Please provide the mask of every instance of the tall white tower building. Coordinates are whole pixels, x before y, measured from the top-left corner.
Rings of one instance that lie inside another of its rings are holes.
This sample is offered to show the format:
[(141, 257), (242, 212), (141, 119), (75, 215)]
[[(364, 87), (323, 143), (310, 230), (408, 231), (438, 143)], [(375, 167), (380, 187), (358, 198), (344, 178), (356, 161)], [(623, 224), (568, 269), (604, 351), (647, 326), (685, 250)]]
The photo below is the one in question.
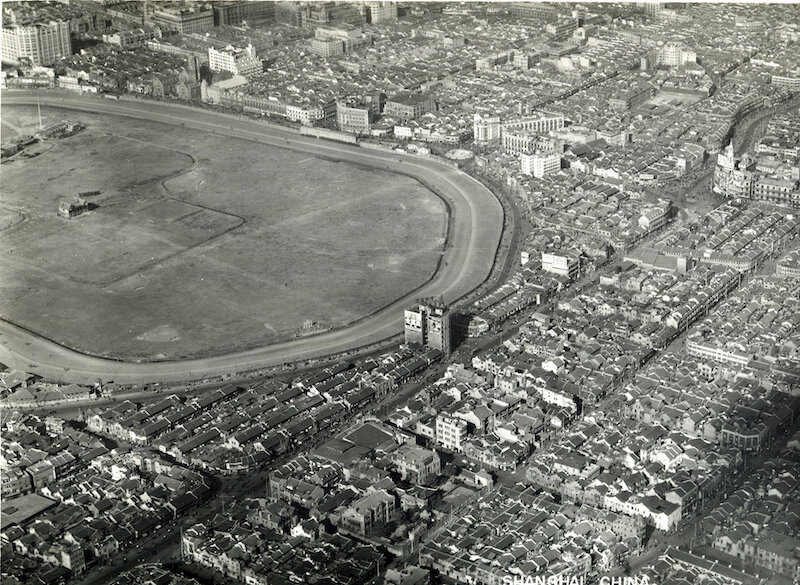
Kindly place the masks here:
[(389, 1), (371, 1), (366, 3), (369, 10), (370, 22), (373, 24), (393, 21), (397, 19), (397, 3)]
[(2, 60), (9, 63), (20, 64), (29, 63), (34, 66), (48, 66), (53, 64), (63, 57), (69, 56), (72, 52), (69, 26), (68, 22), (55, 20), (46, 23), (26, 24), (12, 24), (2, 28)]

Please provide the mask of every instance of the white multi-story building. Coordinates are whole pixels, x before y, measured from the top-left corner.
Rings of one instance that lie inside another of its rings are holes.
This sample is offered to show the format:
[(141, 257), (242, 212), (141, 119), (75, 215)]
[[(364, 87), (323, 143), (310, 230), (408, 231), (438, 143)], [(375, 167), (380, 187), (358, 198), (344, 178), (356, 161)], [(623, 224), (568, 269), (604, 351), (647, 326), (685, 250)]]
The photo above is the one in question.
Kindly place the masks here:
[(638, 219), (638, 225), (649, 233), (650, 232), (657, 230), (666, 225), (668, 214), (670, 207), (669, 203), (654, 206), (643, 211), (642, 215)]
[(506, 132), (504, 131), (502, 135), (502, 143), (504, 151), (510, 154), (517, 154), (528, 153), (536, 151), (544, 151), (557, 150), (559, 147), (557, 142), (550, 137), (534, 131), (528, 131)]
[(689, 355), (718, 362), (735, 364), (739, 366), (745, 366), (753, 360), (753, 355), (736, 348), (729, 348), (712, 340), (707, 342), (700, 336), (696, 336), (695, 338), (691, 337), (686, 340), (685, 350)]
[(566, 392), (553, 389), (543, 386), (537, 386), (536, 389), (540, 394), (544, 401), (562, 407), (568, 408), (574, 412), (577, 410), (577, 404), (574, 396)]
[(573, 279), (578, 274), (580, 267), (580, 257), (577, 252), (570, 251), (561, 253), (542, 252), (542, 269), (545, 271), (568, 277)]
[(488, 144), (501, 139), (501, 124), (499, 116), (484, 117), (477, 113), (474, 116), (473, 137), (475, 144)]
[(473, 139), (475, 144), (491, 144), (502, 140), (507, 133), (517, 133), (522, 131), (537, 132), (543, 134), (563, 128), (565, 121), (564, 115), (542, 112), (502, 121), (498, 116), (485, 116), (475, 113), (473, 121)]
[(193, 8), (180, 8), (167, 7), (153, 12), (153, 23), (163, 30), (173, 30), (185, 34), (193, 34), (202, 33), (212, 29), (214, 25), (213, 13), (211, 9), (201, 8), (196, 10)]
[(788, 254), (779, 260), (776, 265), (776, 274), (779, 276), (786, 276), (796, 278), (800, 277), (800, 251), (795, 251)]
[(549, 151), (538, 151), (530, 154), (521, 154), (521, 172), (527, 175), (531, 175), (537, 178), (541, 178), (547, 175), (558, 172), (561, 167), (561, 157), (557, 152)]
[(369, 133), (370, 125), (372, 121), (372, 113), (367, 105), (354, 100), (342, 100), (337, 103), (337, 124), (340, 130), (346, 132), (351, 132), (357, 134)]
[(312, 54), (323, 57), (330, 57), (344, 54), (345, 50), (343, 41), (336, 39), (325, 39), (315, 38), (310, 40), (310, 49)]
[(335, 115), (336, 105), (334, 101), (329, 104), (320, 105), (314, 104), (299, 104), (287, 103), (286, 108), (286, 118), (290, 121), (299, 122), (304, 125), (313, 125), (317, 122), (328, 118), (331, 114)]
[(436, 419), (436, 440), (438, 444), (447, 449), (458, 452), (463, 451), (463, 442), (467, 434), (468, 423), (462, 419), (446, 415), (439, 415)]
[(697, 58), (696, 52), (674, 45), (666, 45), (657, 51), (656, 60), (657, 64), (669, 67), (679, 67), (689, 63), (695, 63)]
[(522, 52), (518, 52), (520, 53), (515, 53), (513, 63), (514, 61), (514, 68), (520, 70), (527, 70), (531, 69), (538, 59), (536, 55)]
[(366, 3), (368, 10), (369, 8), (370, 22), (373, 24), (392, 21), (396, 20), (398, 15), (397, 4), (396, 2), (386, 1), (371, 1)]
[(358, 28), (345, 23), (334, 26), (319, 26), (315, 31), (315, 36), (310, 42), (310, 49), (312, 53), (319, 56), (328, 57), (351, 52), (355, 49), (372, 43), (372, 37)]
[(28, 25), (18, 24), (2, 27), (2, 61), (16, 64), (27, 63), (33, 66), (45, 66), (52, 65), (61, 58), (71, 55), (72, 51), (69, 23), (64, 21), (53, 21)]
[(216, 49), (212, 47), (208, 48), (209, 62), (209, 68), (213, 71), (227, 71), (237, 75), (245, 76), (262, 72), (262, 65), (261, 60), (257, 58), (255, 51), (252, 45), (248, 45), (245, 49), (239, 49), (229, 45), (223, 49)]
[(796, 68), (793, 74), (787, 73), (783, 75), (772, 75), (771, 82), (775, 86), (787, 89), (791, 91), (800, 91), (800, 68)]

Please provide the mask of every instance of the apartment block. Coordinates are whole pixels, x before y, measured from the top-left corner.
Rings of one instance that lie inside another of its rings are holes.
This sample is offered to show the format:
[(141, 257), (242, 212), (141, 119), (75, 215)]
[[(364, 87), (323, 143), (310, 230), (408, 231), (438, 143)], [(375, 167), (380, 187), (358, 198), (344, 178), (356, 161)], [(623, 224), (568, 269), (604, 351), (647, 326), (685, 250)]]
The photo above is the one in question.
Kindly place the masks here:
[(212, 47), (208, 48), (209, 64), (209, 68), (213, 71), (227, 71), (237, 75), (246, 76), (262, 72), (262, 64), (261, 60), (257, 58), (255, 51), (252, 45), (248, 45), (245, 49), (235, 48), (229, 44), (226, 48), (218, 50)]
[(466, 440), (468, 424), (465, 420), (448, 415), (440, 414), (436, 419), (436, 442), (443, 447), (452, 451), (461, 452), (463, 449), (463, 441)]
[(580, 258), (578, 254), (570, 252), (560, 253), (542, 252), (542, 268), (544, 271), (566, 276), (572, 279), (577, 276), (580, 268)]
[(397, 3), (389, 1), (372, 1), (365, 3), (369, 12), (369, 22), (372, 24), (377, 24), (396, 20), (398, 16)]
[(521, 172), (527, 175), (531, 175), (537, 178), (542, 178), (550, 174), (558, 172), (561, 167), (561, 158), (559, 154), (555, 152), (538, 151), (531, 154), (520, 154), (521, 166)]

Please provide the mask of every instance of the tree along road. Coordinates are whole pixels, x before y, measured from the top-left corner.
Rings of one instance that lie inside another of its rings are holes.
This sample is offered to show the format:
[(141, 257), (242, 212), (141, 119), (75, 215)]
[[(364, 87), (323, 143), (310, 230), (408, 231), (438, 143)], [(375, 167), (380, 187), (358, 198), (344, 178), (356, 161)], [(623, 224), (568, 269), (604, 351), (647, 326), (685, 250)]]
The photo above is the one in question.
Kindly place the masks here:
[[(402, 331), (403, 309), (420, 297), (440, 297), (447, 303), (452, 303), (476, 288), (489, 276), (497, 254), (503, 226), (503, 210), (501, 204), (485, 186), (465, 173), (424, 160), (301, 136), (290, 132), (210, 112), (183, 108), (164, 103), (119, 101), (40, 92), (38, 99), (41, 105), (143, 119), (305, 152), (410, 175), (422, 182), (448, 203), (451, 215), (449, 240), (439, 270), (429, 282), (373, 314), (347, 327), (310, 337), (244, 351), (198, 359), (154, 362), (132, 362), (95, 357), (72, 350), (37, 333), (0, 318), (0, 361), (16, 369), (38, 374), (50, 380), (91, 384), (98, 380), (129, 384), (193, 380), (252, 370), (320, 357), (381, 341)], [(36, 105), (38, 95), (31, 93), (9, 95), (5, 92), (2, 105)]]

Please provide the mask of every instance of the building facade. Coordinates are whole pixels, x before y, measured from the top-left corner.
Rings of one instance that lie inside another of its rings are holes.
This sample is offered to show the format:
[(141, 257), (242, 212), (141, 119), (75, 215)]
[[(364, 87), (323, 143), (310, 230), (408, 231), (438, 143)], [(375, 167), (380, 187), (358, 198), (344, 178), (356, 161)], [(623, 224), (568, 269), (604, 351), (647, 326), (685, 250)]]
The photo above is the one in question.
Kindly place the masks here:
[(436, 419), (436, 442), (446, 449), (457, 452), (462, 452), (464, 447), (463, 442), (466, 438), (468, 424), (465, 420), (446, 415), (439, 415)]
[(393, 460), (399, 471), (403, 480), (408, 480), (416, 484), (427, 484), (438, 476), (441, 472), (441, 463), (439, 455), (434, 451), (420, 447), (407, 445), (402, 445), (393, 455)]
[(451, 352), (451, 316), (449, 310), (442, 305), (434, 305), (420, 304), (419, 306), (405, 310), (404, 321), (405, 343), (436, 349), (447, 355)]
[(366, 3), (369, 13), (369, 22), (372, 24), (377, 24), (385, 22), (390, 22), (396, 20), (398, 15), (397, 6), (397, 2), (385, 1), (371, 1)]
[(451, 348), (451, 337), (450, 314), (447, 308), (434, 306), (428, 308), (427, 327), (427, 337), (426, 346), (433, 349), (439, 349), (444, 355), (449, 355)]
[(484, 117), (476, 113), (473, 120), (473, 139), (475, 144), (484, 145), (493, 143), (501, 139), (501, 123), (500, 118), (496, 116)]
[(369, 107), (365, 104), (354, 101), (339, 101), (337, 104), (337, 123), (338, 127), (341, 131), (354, 133), (359, 135), (369, 132), (372, 119), (372, 113)]
[(655, 91), (653, 87), (648, 84), (641, 84), (625, 91), (616, 97), (609, 99), (609, 106), (618, 111), (626, 111), (637, 107), (644, 103), (654, 95)]
[(556, 253), (542, 252), (542, 269), (549, 272), (568, 277), (572, 279), (578, 275), (580, 268), (580, 259), (578, 255), (573, 253)]
[(548, 23), (545, 27), (545, 31), (550, 37), (556, 41), (563, 41), (569, 38), (578, 28), (578, 20), (573, 18), (564, 18), (554, 22)]
[(436, 107), (434, 99), (429, 94), (417, 94), (405, 92), (395, 95), (386, 102), (383, 114), (396, 117), (402, 120), (416, 119), (426, 113), (435, 111)]
[(558, 172), (561, 167), (561, 158), (559, 154), (555, 152), (538, 151), (531, 154), (521, 154), (521, 172), (527, 175), (531, 175), (537, 178), (541, 178), (547, 175)]
[(71, 55), (72, 49), (69, 23), (62, 21), (51, 21), (47, 23), (40, 23), (29, 25), (18, 25), (4, 26), (2, 30), (2, 61), (17, 64), (29, 64), (33, 66), (48, 66), (56, 63), (59, 59)]
[(244, 21), (249, 24), (274, 22), (276, 13), (274, 1), (236, 0), (227, 2), (216, 2), (212, 3), (213, 16), (215, 26), (227, 25), (241, 25)]
[(341, 517), (341, 526), (349, 531), (364, 536), (369, 536), (396, 518), (397, 510), (395, 498), (384, 490), (378, 490), (355, 501), (344, 510)]
[(533, 19), (546, 22), (557, 20), (559, 13), (555, 5), (549, 4), (529, 2), (520, 2), (512, 5), (511, 12), (513, 18), (524, 19)]
[(717, 193), (730, 198), (742, 197), (750, 198), (752, 194), (755, 170), (755, 163), (746, 155), (740, 159), (735, 157), (732, 143), (729, 143), (723, 152), (719, 153), (713, 179), (713, 190)]
[(257, 58), (253, 46), (249, 45), (244, 49), (235, 48), (229, 45), (223, 49), (216, 49), (212, 47), (208, 48), (209, 68), (213, 71), (227, 71), (237, 75), (241, 75), (246, 76), (262, 72), (262, 65), (261, 60)]
[(795, 251), (789, 254), (788, 254), (779, 260), (776, 265), (776, 275), (796, 278), (800, 277), (800, 251)]
[(697, 57), (695, 52), (675, 45), (666, 45), (657, 52), (656, 57), (656, 61), (658, 65), (662, 65), (668, 67), (679, 67), (691, 63), (695, 63)]
[(793, 75), (773, 75), (771, 78), (771, 83), (777, 87), (783, 88), (793, 92), (800, 91), (800, 69), (797, 69)]
[(354, 25), (358, 25), (363, 24), (364, 19), (359, 9), (353, 6), (334, 2), (313, 2), (301, 7), (300, 16), (300, 25), (304, 28), (314, 28), (321, 26), (343, 23)]
[(563, 129), (565, 122), (563, 115), (546, 113), (532, 113), (528, 111), (525, 116), (510, 119), (503, 121), (498, 116), (484, 117), (479, 114), (474, 114), (473, 125), (473, 139), (475, 144), (482, 145), (488, 145), (503, 142), (506, 135), (526, 133), (532, 133), (547, 134), (548, 132)]
[(404, 335), (405, 343), (414, 345), (425, 346), (427, 338), (426, 335), (426, 318), (425, 307), (421, 305), (415, 308), (405, 310), (404, 319)]
[(310, 49), (312, 53), (319, 56), (328, 57), (348, 53), (357, 48), (371, 43), (371, 36), (362, 32), (360, 29), (346, 24), (340, 24), (336, 26), (318, 26), (315, 31), (315, 36), (310, 42)]
[(156, 10), (153, 14), (153, 23), (163, 29), (172, 30), (185, 34), (201, 33), (212, 29), (214, 25), (214, 18), (212, 10), (208, 9), (166, 9), (164, 10)]

